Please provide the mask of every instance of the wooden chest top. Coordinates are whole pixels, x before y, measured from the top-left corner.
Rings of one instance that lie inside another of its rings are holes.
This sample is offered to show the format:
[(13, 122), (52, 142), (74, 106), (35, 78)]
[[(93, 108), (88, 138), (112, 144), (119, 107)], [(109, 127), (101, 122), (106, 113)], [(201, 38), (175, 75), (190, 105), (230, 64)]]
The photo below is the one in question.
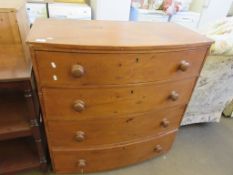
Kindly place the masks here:
[(66, 47), (70, 49), (85, 49), (122, 50), (142, 50), (146, 49), (148, 50), (166, 48), (188, 48), (208, 45), (213, 41), (197, 33), (187, 29), (179, 25), (171, 23), (159, 23), (155, 22), (151, 23), (145, 22), (124, 22), (102, 21), (87, 21), (67, 20), (45, 19), (40, 20), (37, 20), (33, 27), (27, 40), (29, 44), (39, 47), (42, 42), (43, 46), (50, 47), (62, 48)]

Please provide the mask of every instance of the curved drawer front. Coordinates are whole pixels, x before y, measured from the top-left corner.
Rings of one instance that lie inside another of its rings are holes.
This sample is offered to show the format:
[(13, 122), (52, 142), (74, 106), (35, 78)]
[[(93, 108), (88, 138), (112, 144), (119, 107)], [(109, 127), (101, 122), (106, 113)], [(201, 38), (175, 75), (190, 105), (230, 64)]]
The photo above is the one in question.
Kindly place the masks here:
[(88, 172), (92, 172), (117, 168), (142, 161), (148, 159), (166, 152), (169, 150), (175, 137), (175, 133), (173, 133), (168, 135), (162, 136), (158, 138), (154, 138), (146, 139), (140, 142), (130, 144), (107, 148), (97, 149), (93, 149), (70, 151), (64, 151), (52, 150), (54, 166), (56, 172), (61, 173), (68, 173), (81, 172), (85, 173)]
[(56, 121), (48, 122), (48, 133), (50, 144), (54, 148), (69, 148), (69, 149), (93, 147), (99, 145), (112, 144), (131, 141), (133, 140), (147, 137), (151, 135), (160, 135), (169, 131), (174, 130), (178, 127), (185, 107), (178, 107), (176, 108), (172, 108), (156, 112), (148, 113), (137, 115), (131, 115), (120, 117), (111, 117), (107, 119), (86, 120), (74, 121)]
[(187, 103), (190, 97), (193, 86), (195, 82), (195, 79), (187, 79), (182, 81), (160, 84), (150, 84), (138, 86), (104, 88), (94, 89), (96, 88), (71, 89), (43, 89), (43, 100), (45, 108), (45, 119), (48, 120), (52, 119), (56, 120), (57, 119), (61, 120), (70, 119), (74, 120), (79, 119), (85, 119), (99, 117), (128, 114), (142, 112), (147, 112), (152, 110), (156, 110), (177, 105), (183, 105)]
[(36, 51), (36, 59), (41, 87), (61, 87), (59, 86), (68, 87), (66, 86), (74, 87), (86, 85), (116, 85), (137, 83), (146, 82), (172, 80), (170, 79), (178, 80), (184, 78), (196, 76), (199, 74), (200, 68), (206, 53), (206, 49), (201, 49), (195, 50), (151, 54), (104, 54), (72, 53), (56, 52)]

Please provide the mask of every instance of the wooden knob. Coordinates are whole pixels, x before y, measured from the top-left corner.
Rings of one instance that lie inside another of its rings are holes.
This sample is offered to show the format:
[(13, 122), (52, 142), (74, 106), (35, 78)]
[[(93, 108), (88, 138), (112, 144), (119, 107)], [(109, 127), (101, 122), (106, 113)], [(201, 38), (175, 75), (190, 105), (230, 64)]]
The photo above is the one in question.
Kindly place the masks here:
[(156, 148), (155, 146), (154, 151), (158, 153), (162, 152), (163, 149), (161, 145), (156, 145)]
[(178, 100), (179, 96), (179, 95), (176, 91), (172, 91), (170, 95), (170, 98), (174, 101)]
[(190, 63), (184, 60), (182, 60), (179, 67), (180, 70), (186, 72), (184, 71), (188, 71), (186, 70), (190, 67)]
[(161, 122), (161, 126), (165, 128), (167, 128), (168, 127), (170, 123), (168, 119), (164, 118)]
[(82, 159), (81, 158), (78, 162), (78, 166), (81, 168), (85, 167), (86, 165), (86, 160)]
[(76, 141), (81, 142), (85, 140), (85, 133), (82, 131), (77, 131), (75, 137)]
[(74, 110), (78, 112), (82, 112), (85, 108), (85, 103), (81, 100), (76, 100), (73, 105)]
[(76, 64), (74, 65), (73, 65), (71, 69), (71, 74), (72, 72), (73, 77), (78, 78), (82, 77), (84, 74), (84, 70), (83, 66)]

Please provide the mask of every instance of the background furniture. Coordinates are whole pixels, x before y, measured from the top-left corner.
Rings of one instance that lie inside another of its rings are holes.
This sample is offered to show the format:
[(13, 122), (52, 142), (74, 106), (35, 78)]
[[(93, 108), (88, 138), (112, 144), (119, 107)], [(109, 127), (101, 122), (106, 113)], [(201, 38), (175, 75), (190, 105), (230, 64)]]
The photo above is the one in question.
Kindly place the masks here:
[(50, 17), (48, 15), (48, 5), (47, 3), (29, 2), (27, 4), (26, 2), (26, 7), (29, 20), (30, 24), (32, 25), (35, 21), (36, 19), (41, 18), (46, 18)]
[(161, 10), (145, 9), (140, 9), (133, 7), (131, 7), (130, 18), (131, 21), (140, 21), (159, 22), (171, 22), (176, 23), (182, 25), (191, 29), (196, 29), (198, 25), (200, 17), (200, 13), (189, 11), (183, 12), (179, 12), (174, 15), (169, 17), (165, 12)]
[(26, 77), (31, 73), (29, 68), (30, 64), (30, 57), (29, 50), (26, 46), (25, 41), (26, 36), (29, 31), (28, 19), (26, 14), (26, 10), (24, 5), (24, 1), (21, 0), (17, 1), (16, 0), (8, 1), (0, 0), (0, 39), (0, 58), (1, 56), (0, 63), (0, 80), (10, 80), (16, 78), (20, 79)]
[(109, 1), (101, 0), (90, 0), (91, 8), (92, 8), (93, 18), (91, 19), (102, 20), (127, 21), (129, 20), (130, 10), (131, 0), (107, 0)]
[[(86, 1), (76, 0), (72, 0), (64, 1), (66, 0), (61, 1), (57, 0), (57, 1), (50, 0), (46, 1), (34, 0), (35, 1), (29, 0), (27, 4), (27, 11), (29, 19), (31, 24), (33, 24), (36, 19), (43, 18), (49, 18), (68, 19), (87, 20), (91, 20), (91, 10), (90, 6), (83, 2), (85, 2)], [(63, 3), (65, 2), (70, 2), (68, 3)]]
[(141, 21), (160, 22), (171, 22), (176, 23), (182, 25), (191, 29), (197, 29), (199, 23), (200, 17), (200, 12), (190, 11), (192, 10), (186, 11), (181, 11), (171, 16), (169, 16), (166, 12), (162, 10), (150, 9), (142, 9), (135, 7), (131, 7), (130, 16), (130, 20), (133, 21)]
[(150, 9), (152, 7), (148, 6), (149, 9), (131, 8), (131, 12), (130, 16), (132, 21), (143, 21), (172, 22), (177, 23), (186, 27), (196, 30), (205, 28), (207, 25), (227, 16), (228, 13), (232, 4), (232, 0), (226, 0), (222, 1), (216, 0), (193, 0), (190, 5), (188, 11), (181, 11), (173, 15), (169, 18), (167, 14), (164, 12), (160, 10)]
[(184, 10), (184, 12), (180, 12), (172, 16), (170, 22), (176, 23), (186, 27), (190, 29), (196, 29), (198, 26), (200, 18), (200, 13), (189, 11), (185, 12)]
[(50, 3), (48, 4), (49, 16), (50, 18), (71, 19), (87, 20), (91, 20), (91, 9), (87, 4), (63, 3)]
[[(29, 35), (28, 42), (31, 48), (41, 103), (43, 107), (44, 117), (50, 152), (54, 171), (58, 173), (91, 172), (112, 169), (139, 162), (167, 152), (171, 147), (180, 123), (183, 113), (188, 102), (211, 41), (203, 36), (188, 30), (180, 26), (169, 23), (133, 23), (102, 21), (47, 20), (38, 20), (34, 25)], [(54, 39), (46, 39), (50, 36)]]
[(39, 105), (33, 85), (33, 80), (31, 77), (31, 65), (28, 47), (25, 44), (25, 38), (29, 30), (29, 24), (27, 18), (25, 6), (25, 2), (20, 0), (12, 0), (10, 1), (0, 0), (0, 78), (0, 174), (13, 174), (19, 171), (28, 169), (41, 167), (44, 171), (46, 168), (45, 146), (43, 144), (42, 135), (40, 129), (41, 124), (39, 120)]
[(130, 16), (130, 20), (133, 21), (140, 21), (157, 22), (167, 22), (169, 21), (169, 17), (164, 11), (160, 10), (154, 10), (144, 9), (140, 9), (133, 7), (131, 7)]
[(45, 141), (45, 137), (42, 130), (42, 121), (40, 117), (40, 110), (39, 103), (33, 84), (34, 83), (29, 73), (28, 78), (20, 79), (21, 80), (15, 79), (11, 81), (3, 82), (5, 81), (0, 81), (0, 174), (12, 174), (20, 171), (37, 168), (41, 168), (43, 171), (47, 171), (47, 162)]
[(200, 20), (200, 21), (198, 25), (199, 30), (200, 29), (204, 28), (208, 25), (215, 22), (217, 20), (219, 20), (227, 16), (227, 15), (229, 11), (233, 1), (231, 0), (221, 0), (223, 1), (215, 0), (195, 0), (203, 4), (202, 6)]

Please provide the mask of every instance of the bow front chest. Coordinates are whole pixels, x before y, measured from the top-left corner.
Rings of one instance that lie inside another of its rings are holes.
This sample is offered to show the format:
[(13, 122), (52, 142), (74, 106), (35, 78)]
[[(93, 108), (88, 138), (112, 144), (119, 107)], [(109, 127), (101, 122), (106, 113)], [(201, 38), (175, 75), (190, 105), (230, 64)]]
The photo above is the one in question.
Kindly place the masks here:
[(191, 95), (209, 48), (212, 41), (205, 37), (175, 24), (167, 23), (137, 23), (123, 22), (89, 21), (43, 19), (35, 23), (28, 37), (28, 43), (30, 47), (38, 86), (38, 91), (42, 107), (51, 158), (54, 171), (60, 173), (93, 172), (112, 169), (136, 163), (162, 154), (168, 151), (171, 147), (187, 104)]

